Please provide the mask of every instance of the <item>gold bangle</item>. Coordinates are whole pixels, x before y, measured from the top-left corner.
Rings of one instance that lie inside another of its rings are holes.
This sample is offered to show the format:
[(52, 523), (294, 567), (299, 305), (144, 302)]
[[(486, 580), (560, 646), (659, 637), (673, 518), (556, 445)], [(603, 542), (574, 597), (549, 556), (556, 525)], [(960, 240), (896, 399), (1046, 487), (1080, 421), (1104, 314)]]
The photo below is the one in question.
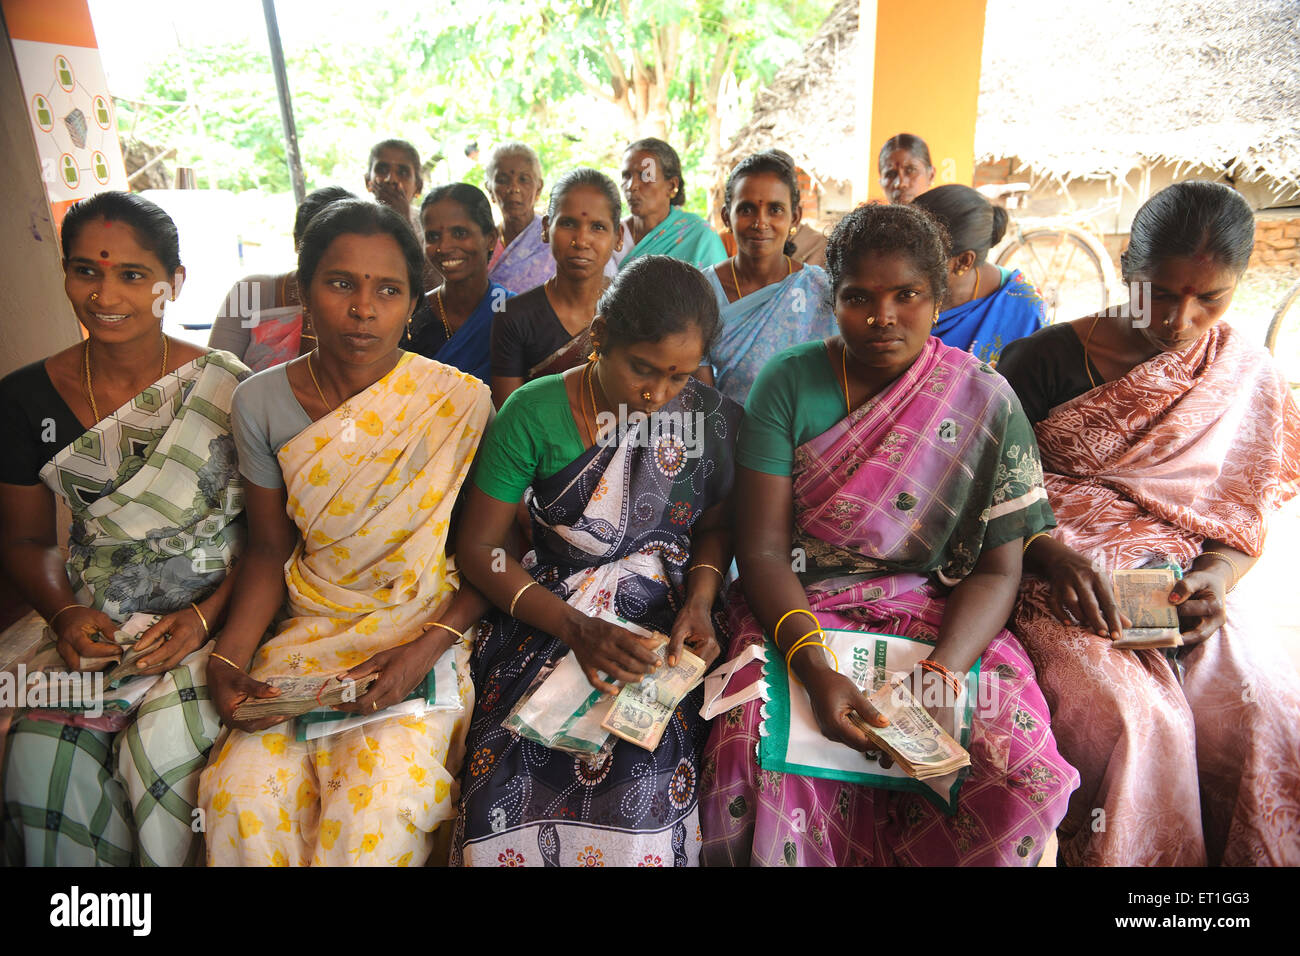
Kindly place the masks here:
[(432, 621), (422, 625), (421, 630), (422, 634), (427, 632), (431, 628), (437, 627), (448, 631), (455, 635), (458, 643), (464, 639), (464, 633), (450, 626), (440, 622)]
[(209, 656), (225, 663), (239, 671), (245, 672), (245, 668), (241, 667), (225, 657), (213, 651)]
[(1239, 581), (1241, 576), (1241, 572), (1235, 561), (1225, 554), (1221, 552), (1213, 550), (1204, 550), (1201, 555), (1203, 557), (1217, 558), (1227, 563), (1232, 570), (1233, 575), (1233, 579), (1230, 585), (1228, 586), (1227, 591), (1233, 590)]
[(64, 606), (53, 614), (50, 618), (46, 619), (46, 625), (52, 627), (56, 618), (67, 610), (79, 607), (87, 607), (84, 605), (75, 603)]
[(714, 566), (706, 563), (697, 563), (688, 568), (688, 575), (694, 570), (698, 568), (704, 568), (709, 569), (719, 574), (719, 575), (725, 582), (725, 575), (721, 570)]
[(814, 614), (809, 610), (801, 608), (796, 608), (787, 612), (779, 618), (773, 629), (772, 638), (775, 643), (778, 639), (779, 628), (786, 618), (795, 613), (804, 613), (811, 617), (817, 625), (819, 630), (821, 627), (820, 622)]
[(524, 592), (537, 583), (536, 581), (530, 581), (519, 589), (515, 594), (509, 606), (508, 615), (514, 617), (516, 604)]
[(1030, 536), (1026, 541), (1022, 549), (1022, 556), (1027, 553), (1029, 546), (1037, 539), (1041, 537), (1046, 537), (1050, 536), (1048, 531), (1040, 531)]
[(200, 620), (203, 626), (205, 634), (205, 638), (209, 637), (211, 632), (205, 617), (196, 603), (192, 602), (190, 606), (194, 609)]

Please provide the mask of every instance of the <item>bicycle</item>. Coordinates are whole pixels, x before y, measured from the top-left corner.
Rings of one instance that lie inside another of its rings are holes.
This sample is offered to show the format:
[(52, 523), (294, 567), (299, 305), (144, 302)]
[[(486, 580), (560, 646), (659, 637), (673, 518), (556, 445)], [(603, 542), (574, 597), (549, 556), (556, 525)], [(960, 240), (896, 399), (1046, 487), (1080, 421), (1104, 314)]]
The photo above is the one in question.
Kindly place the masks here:
[(1282, 369), (1293, 392), (1300, 393), (1300, 281), (1296, 281), (1283, 295), (1277, 305), (1266, 335), (1266, 346), (1273, 355), (1276, 364)]
[[(1117, 210), (1119, 199), (1113, 199), (1092, 209), (1049, 217), (1022, 217), (1010, 215), (1006, 236), (990, 253), (990, 258), (999, 266), (1018, 269), (1038, 290), (1044, 301), (1045, 317), (1049, 324), (1098, 312), (1109, 306), (1113, 290), (1118, 287), (1118, 276), (1093, 219)], [(1003, 200), (1010, 213), (1019, 207), (1030, 187), (1026, 182), (981, 186), (978, 190), (993, 202)]]

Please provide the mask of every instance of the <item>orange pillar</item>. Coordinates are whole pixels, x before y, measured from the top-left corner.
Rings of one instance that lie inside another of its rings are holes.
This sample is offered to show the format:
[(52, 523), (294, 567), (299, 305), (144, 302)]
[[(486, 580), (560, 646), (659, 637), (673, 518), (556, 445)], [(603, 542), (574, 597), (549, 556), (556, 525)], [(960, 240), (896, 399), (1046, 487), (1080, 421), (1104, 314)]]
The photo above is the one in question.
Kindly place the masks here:
[(860, 177), (854, 181), (854, 200), (884, 199), (875, 162), (882, 144), (893, 135), (904, 131), (919, 136), (927, 142), (936, 172), (934, 185), (972, 182), (974, 170), (974, 137), (977, 112), (985, 15), (985, 0), (929, 0), (922, 6), (902, 0), (861, 0), (859, 34), (861, 70), (857, 88), (857, 147), (864, 159)]

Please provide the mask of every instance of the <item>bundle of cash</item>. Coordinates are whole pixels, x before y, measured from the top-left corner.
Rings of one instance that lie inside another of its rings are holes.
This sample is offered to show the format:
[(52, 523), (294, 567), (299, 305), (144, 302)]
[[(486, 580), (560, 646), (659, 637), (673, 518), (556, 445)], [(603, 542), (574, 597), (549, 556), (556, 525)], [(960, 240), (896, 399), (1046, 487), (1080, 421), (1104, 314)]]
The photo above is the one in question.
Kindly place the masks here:
[(664, 661), (668, 636), (639, 626), (604, 611), (596, 615), (644, 639), (659, 658), (659, 668), (639, 682), (623, 687), (613, 699), (592, 687), (572, 651), (552, 667), (542, 671), (502, 723), (507, 729), (549, 748), (589, 756), (609, 751), (611, 734), (652, 751), (657, 746), (680, 700), (703, 680), (704, 664), (697, 656), (684, 649), (675, 667), (667, 667)]
[(942, 728), (902, 683), (902, 677), (880, 688), (867, 699), (891, 723), (882, 728), (869, 725), (855, 712), (849, 711), (850, 721), (885, 752), (910, 776), (918, 780), (944, 776), (970, 764), (970, 754)]
[(660, 667), (637, 683), (625, 685), (619, 692), (601, 726), (618, 737), (651, 751), (656, 749), (680, 701), (702, 681), (706, 666), (704, 661), (683, 647), (676, 665), (669, 666), (664, 661), (667, 637), (663, 641), (656, 650), (660, 660)]
[(357, 680), (341, 680), (336, 676), (317, 677), (297, 676), (269, 678), (264, 682), (281, 690), (280, 696), (266, 698), (247, 698), (235, 708), (234, 717), (238, 720), (258, 720), (271, 717), (285, 719), (298, 716), (321, 707), (332, 707), (345, 702), (353, 702), (360, 698), (377, 678), (378, 674), (370, 674)]
[(1120, 610), (1132, 623), (1112, 645), (1117, 648), (1132, 649), (1178, 647), (1183, 645), (1176, 606), (1169, 603), (1169, 595), (1177, 579), (1175, 571), (1163, 569), (1139, 569), (1135, 570), (1115, 570), (1110, 572), (1113, 592)]

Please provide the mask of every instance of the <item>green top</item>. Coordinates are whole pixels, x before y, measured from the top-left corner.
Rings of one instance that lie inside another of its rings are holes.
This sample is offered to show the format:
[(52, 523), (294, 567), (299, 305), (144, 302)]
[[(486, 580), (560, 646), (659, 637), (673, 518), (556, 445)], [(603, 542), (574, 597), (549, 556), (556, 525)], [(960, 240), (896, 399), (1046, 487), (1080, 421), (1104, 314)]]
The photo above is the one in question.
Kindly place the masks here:
[(738, 442), (737, 462), (750, 470), (778, 476), (791, 476), (796, 448), (826, 431), (846, 416), (845, 397), (838, 373), (831, 363), (825, 341), (818, 340), (793, 346), (774, 355), (760, 371), (748, 396)]
[(557, 374), (540, 377), (523, 385), (512, 393), (503, 405), (483, 440), (478, 454), (474, 483), (477, 488), (495, 499), (509, 503), (522, 501), (524, 491), (538, 479), (554, 475), (578, 458), (586, 450), (570, 408), (562, 376)]

